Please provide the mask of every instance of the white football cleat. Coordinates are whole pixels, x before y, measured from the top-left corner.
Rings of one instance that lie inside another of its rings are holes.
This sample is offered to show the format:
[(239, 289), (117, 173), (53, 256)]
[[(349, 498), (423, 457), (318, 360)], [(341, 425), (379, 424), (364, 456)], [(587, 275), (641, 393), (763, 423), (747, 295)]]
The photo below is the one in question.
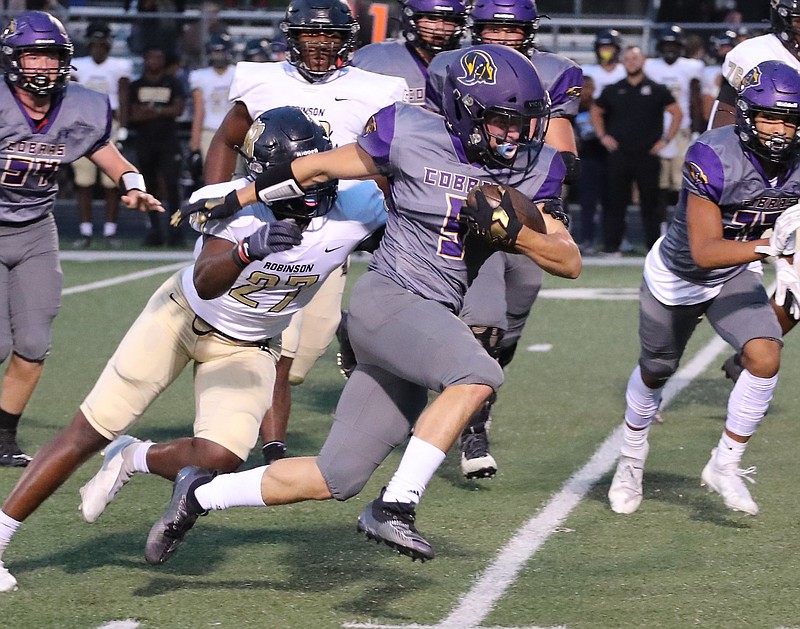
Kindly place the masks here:
[(0, 560), (0, 592), (9, 592), (18, 590), (18, 585), (15, 578), (5, 567), (2, 560)]
[(80, 488), (81, 502), (79, 508), (85, 520), (90, 523), (95, 522), (120, 490), (130, 479), (133, 472), (133, 467), (130, 455), (126, 457), (124, 451), (126, 447), (134, 443), (141, 443), (140, 440), (128, 435), (121, 435), (107, 446), (104, 452), (104, 461), (96, 475)]
[(639, 508), (643, 497), (643, 483), (644, 459), (621, 455), (608, 494), (610, 505), (613, 511), (620, 514), (631, 514)]
[(713, 491), (721, 495), (726, 506), (735, 511), (740, 511), (752, 515), (757, 515), (759, 511), (758, 505), (754, 502), (743, 480), (753, 483), (756, 481), (748, 475), (755, 473), (756, 467), (741, 469), (734, 463), (723, 466), (718, 465), (716, 459), (717, 447), (711, 451), (711, 457), (701, 473), (701, 486), (707, 486), (709, 492)]

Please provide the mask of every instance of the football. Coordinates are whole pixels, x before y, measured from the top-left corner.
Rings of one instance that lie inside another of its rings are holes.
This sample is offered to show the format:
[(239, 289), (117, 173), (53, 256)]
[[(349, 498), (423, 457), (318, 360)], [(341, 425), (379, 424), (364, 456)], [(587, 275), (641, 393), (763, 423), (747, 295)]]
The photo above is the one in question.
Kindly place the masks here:
[(475, 206), (475, 192), (480, 189), (491, 207), (495, 208), (499, 206), (505, 193), (509, 196), (513, 208), (519, 221), (527, 227), (540, 233), (547, 233), (544, 218), (533, 202), (520, 192), (513, 188), (494, 184), (480, 184), (471, 189), (468, 195), (467, 205)]

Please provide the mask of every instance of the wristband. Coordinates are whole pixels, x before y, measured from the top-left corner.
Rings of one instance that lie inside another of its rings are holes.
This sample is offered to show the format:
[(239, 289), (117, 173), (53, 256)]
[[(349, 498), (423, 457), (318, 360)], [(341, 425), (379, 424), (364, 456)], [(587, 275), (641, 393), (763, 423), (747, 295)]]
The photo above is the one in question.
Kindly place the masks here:
[(244, 269), (252, 262), (246, 254), (246, 247), (244, 241), (240, 241), (231, 251), (231, 255), (234, 262), (240, 269)]
[(269, 204), (274, 201), (289, 199), (303, 196), (305, 192), (300, 184), (294, 176), (291, 167), (291, 162), (285, 162), (270, 167), (256, 178), (255, 183), (257, 196), (264, 203)]
[(119, 181), (119, 186), (124, 194), (132, 190), (138, 190), (142, 192), (146, 192), (146, 187), (144, 178), (141, 173), (134, 171), (129, 171), (122, 174)]

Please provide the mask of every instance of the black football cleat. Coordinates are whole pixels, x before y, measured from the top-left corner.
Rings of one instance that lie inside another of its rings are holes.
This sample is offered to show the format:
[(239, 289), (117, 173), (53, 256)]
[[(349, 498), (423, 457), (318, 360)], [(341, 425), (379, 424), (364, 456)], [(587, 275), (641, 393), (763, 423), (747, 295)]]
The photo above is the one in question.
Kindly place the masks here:
[(418, 532), (415, 527), (415, 506), (410, 503), (403, 503), (383, 502), (383, 490), (379, 498), (370, 502), (358, 517), (357, 530), (365, 534), (367, 538), (381, 542), (414, 560), (419, 559), (423, 562), (434, 558), (435, 554), (431, 546)]
[(194, 497), (194, 490), (198, 487), (211, 481), (216, 474), (198, 467), (190, 466), (180, 470), (175, 480), (171, 501), (166, 511), (151, 529), (146, 542), (145, 555), (146, 561), (151, 564), (158, 565), (165, 563), (176, 551), (182, 542), (186, 534), (193, 526), (199, 516), (207, 515), (208, 511), (202, 510), (197, 503)]
[(33, 458), (23, 452), (17, 443), (16, 438), (16, 432), (14, 431), (0, 429), (0, 467), (26, 467)]
[(733, 354), (726, 359), (721, 368), (725, 374), (726, 377), (736, 383), (744, 368), (741, 362), (741, 358), (739, 354)]

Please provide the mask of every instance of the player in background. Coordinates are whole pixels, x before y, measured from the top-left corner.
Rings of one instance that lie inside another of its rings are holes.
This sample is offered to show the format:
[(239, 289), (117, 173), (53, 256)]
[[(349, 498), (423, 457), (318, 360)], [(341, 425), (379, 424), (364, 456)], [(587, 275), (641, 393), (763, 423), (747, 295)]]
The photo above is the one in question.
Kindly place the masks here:
[(731, 29), (726, 29), (709, 36), (709, 62), (703, 69), (701, 84), (703, 118), (707, 124), (710, 119), (713, 106), (720, 89), (723, 80), (722, 73), (722, 64), (726, 56), (736, 44), (736, 32)]
[[(470, 7), (469, 18), (473, 44), (497, 44), (512, 48), (530, 59), (551, 99), (551, 114), (544, 141), (559, 152), (566, 166), (565, 183), (573, 184), (579, 175), (580, 164), (571, 121), (578, 111), (583, 76), (579, 66), (565, 57), (535, 49), (535, 37), (539, 24), (539, 12), (533, 0), (478, 0)], [(504, 367), (511, 362), (531, 309), (541, 287), (543, 272), (532, 259), (497, 251), (483, 266), (467, 292), (461, 316), (490, 355)], [(493, 477), (498, 465), (489, 450), (488, 430), (491, 408), (497, 397), (493, 394), (471, 419), (460, 440), (462, 474), (467, 478)], [(437, 109), (448, 67), (458, 60), (459, 52), (445, 52), (436, 56), (430, 66), (430, 81), (429, 108)], [(564, 213), (559, 216), (567, 224), (568, 216)]]
[[(81, 84), (91, 89), (108, 95), (113, 115), (111, 141), (121, 143), (127, 140), (128, 100), (128, 89), (133, 70), (131, 59), (110, 56), (112, 46), (111, 31), (107, 23), (102, 21), (93, 21), (87, 26), (88, 56), (72, 59), (72, 77)], [(79, 239), (74, 242), (74, 247), (83, 249), (90, 247), (94, 234), (94, 227), (92, 221), (92, 205), (93, 189), (98, 177), (98, 168), (89, 158), (82, 158), (73, 163), (75, 191), (79, 215)], [(100, 183), (104, 190), (105, 204), (105, 221), (103, 227), (104, 242), (110, 247), (117, 248), (121, 245), (116, 238), (118, 226), (119, 202), (119, 193), (116, 182), (100, 172)]]
[(234, 75), (231, 38), (227, 33), (211, 35), (205, 47), (209, 66), (191, 71), (189, 81), (194, 109), (189, 147), (191, 153), (198, 156), (201, 162), (205, 160), (213, 135), (220, 126), (228, 110), (228, 95)]
[[(386, 231), (367, 271), (355, 285), (350, 302), (349, 331), (359, 364), (346, 384), (336, 410), (333, 426), (318, 457), (286, 458), (245, 473), (216, 476), (198, 468), (187, 468), (178, 475), (169, 508), (151, 529), (146, 548), (146, 560), (160, 564), (170, 558), (201, 513), (234, 506), (274, 506), (307, 500), (346, 499), (358, 494), (385, 457), (413, 431), (399, 467), (379, 498), (368, 504), (357, 520), (359, 530), (413, 558), (432, 559), (433, 547), (415, 530), (415, 510), (429, 481), (471, 415), (502, 382), (504, 373), (458, 317), (468, 279), (470, 262), (484, 259), (485, 243), (532, 257), (550, 273), (576, 278), (581, 268), (580, 254), (564, 225), (547, 212), (558, 212), (564, 165), (556, 151), (542, 144), (550, 102), (529, 59), (506, 47), (486, 45), (463, 50), (451, 66), (443, 96), (444, 117), (402, 102), (383, 109), (374, 116), (355, 143), (270, 168), (252, 185), (226, 197), (185, 207), (183, 212), (228, 213), (243, 203), (301, 194), (305, 186), (330, 180), (386, 176), (392, 182)], [(478, 183), (500, 181), (515, 189), (504, 194), (504, 205), (492, 210), (480, 189), (468, 196)], [(540, 232), (523, 225), (516, 216), (516, 191), (540, 222)], [(468, 219), (478, 239), (466, 240)], [(428, 406), (428, 391), (440, 392)]]
[[(237, 153), (252, 120), (265, 110), (284, 105), (298, 106), (329, 129), (334, 146), (350, 143), (361, 133), (370, 116), (383, 107), (404, 98), (407, 86), (403, 79), (375, 74), (349, 65), (358, 27), (348, 6), (343, 0), (291, 0), (280, 28), (287, 38), (289, 58), (281, 63), (238, 63), (229, 95), (233, 104), (211, 143), (205, 169), (206, 183), (228, 181), (235, 167)], [(297, 315), (282, 337), (282, 357), (278, 364), (273, 406), (265, 419), (261, 433), (265, 462), (283, 456), (286, 449), (285, 438), (291, 403), (290, 383), (300, 384), (334, 337), (340, 318), (340, 305), (346, 277), (344, 264), (339, 272), (331, 274), (310, 304)], [(340, 187), (347, 187), (351, 182), (340, 182)]]
[[(753, 67), (765, 61), (778, 60), (800, 71), (800, 0), (770, 0), (771, 33), (744, 40), (735, 46), (725, 57), (722, 70), (723, 76), (717, 100), (714, 105), (709, 123), (710, 128), (733, 124), (735, 120), (735, 102), (742, 79)], [(735, 382), (742, 371), (741, 357), (733, 354), (724, 363), (722, 368), (728, 378)], [(780, 322), (784, 335), (797, 325), (797, 319), (776, 304), (773, 298), (772, 304)]]
[[(111, 178), (119, 182), (124, 204), (142, 211), (164, 211), (158, 200), (146, 192), (142, 176), (119, 152), (110, 140), (112, 113), (108, 97), (69, 80), (73, 45), (62, 24), (46, 12), (30, 11), (14, 18), (0, 36), (0, 60), (5, 80), (0, 83), (3, 143), (0, 147), (0, 267), (0, 360), (10, 359), (3, 376), (0, 394), (0, 466), (27, 467), (32, 459), (21, 451), (15, 439), (20, 418), (39, 380), (51, 345), (53, 320), (58, 313), (63, 282), (58, 253), (58, 236), (52, 208), (58, 191), (56, 178), (60, 168), (86, 155)], [(4, 537), (13, 523), (0, 512), (0, 592), (16, 589), (16, 581), (3, 566)]]
[(583, 253), (596, 252), (596, 218), (598, 204), (603, 214), (608, 200), (607, 151), (598, 138), (591, 123), (589, 112), (592, 104), (600, 95), (605, 87), (625, 78), (626, 72), (620, 61), (622, 42), (619, 32), (613, 29), (596, 32), (594, 43), (594, 50), (597, 63), (583, 65), (584, 85), (581, 95), (582, 109), (574, 118), (581, 145), (581, 171), (578, 183), (578, 196), (581, 208), (580, 223), (580, 243)]
[[(18, 526), (86, 460), (105, 446), (105, 457), (100, 470), (80, 491), (82, 516), (93, 523), (134, 473), (153, 473), (172, 480), (184, 465), (198, 465), (223, 473), (237, 470), (257, 441), (259, 425), (271, 402), (278, 353), (277, 340), (295, 312), (308, 302), (329, 273), (336, 270), (353, 249), (386, 221), (382, 194), (369, 184), (352, 186), (337, 196), (336, 181), (309, 186), (301, 198), (250, 205), (230, 218), (197, 225), (204, 237), (195, 263), (181, 270), (163, 283), (126, 334), (70, 425), (40, 450), (0, 511), (0, 549), (5, 548)], [(246, 186), (259, 173), (277, 163), (288, 163), (295, 157), (328, 150), (332, 147), (324, 129), (296, 107), (283, 107), (265, 112), (255, 121), (244, 144), (249, 177), (204, 188), (196, 194), (219, 195)], [(194, 436), (161, 443), (143, 442), (125, 434), (190, 362), (194, 364), (195, 407)], [(14, 580), (5, 571), (5, 584)]]
[(462, 0), (406, 0), (402, 7), (402, 32), (404, 41), (387, 41), (370, 44), (357, 50), (353, 57), (353, 66), (376, 73), (404, 78), (409, 86), (405, 101), (417, 105), (424, 105), (426, 101), (426, 88), (428, 81), (428, 66), (434, 57), (441, 52), (459, 48), (466, 24), (466, 9)]
[(664, 114), (664, 137), (667, 144), (659, 153), (661, 163), (659, 187), (662, 216), (668, 217), (671, 212), (667, 212), (667, 208), (676, 206), (682, 182), (682, 168), (687, 149), (692, 140), (692, 130), (701, 130), (702, 107), (700, 86), (704, 65), (701, 60), (684, 57), (685, 45), (685, 37), (683, 29), (675, 24), (663, 29), (658, 33), (656, 47), (658, 57), (645, 60), (644, 72), (649, 79), (667, 86), (683, 114), (679, 130), (673, 137), (669, 135), (671, 117), (669, 113)]
[[(728, 398), (724, 431), (701, 475), (701, 484), (721, 495), (727, 508), (756, 516), (759, 510), (745, 483), (754, 468), (739, 469), (748, 442), (766, 413), (777, 383), (782, 344), (781, 327), (764, 288), (761, 261), (765, 256), (781, 256), (777, 263), (778, 301), (800, 315), (800, 302), (787, 297), (787, 290), (800, 296), (800, 279), (785, 256), (794, 254), (794, 232), (800, 225), (800, 137), (800, 72), (782, 63), (768, 60), (751, 69), (742, 82), (738, 99), (736, 124), (705, 132), (688, 150), (684, 171), (684, 185), (675, 219), (647, 256), (641, 289), (639, 338), (641, 347), (638, 363), (628, 381), (621, 456), (608, 493), (611, 509), (626, 515), (637, 510), (641, 502), (643, 470), (648, 453), (648, 432), (666, 382), (675, 373), (688, 341), (703, 315), (717, 333), (741, 354), (744, 369)], [(767, 239), (764, 233), (771, 228), (773, 234)]]

